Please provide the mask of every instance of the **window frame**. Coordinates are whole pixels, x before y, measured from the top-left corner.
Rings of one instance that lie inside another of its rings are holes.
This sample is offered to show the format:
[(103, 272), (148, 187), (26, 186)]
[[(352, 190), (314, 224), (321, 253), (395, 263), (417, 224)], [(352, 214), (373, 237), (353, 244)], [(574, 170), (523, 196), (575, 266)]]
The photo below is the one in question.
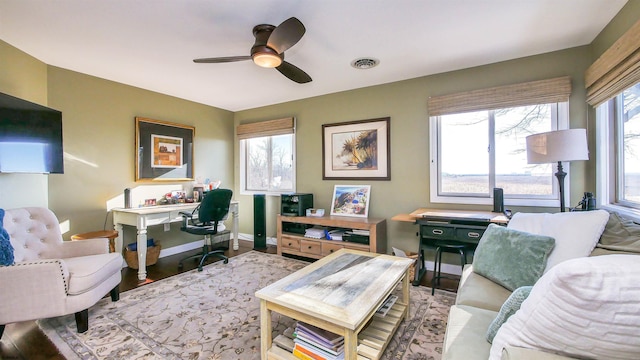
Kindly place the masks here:
[(640, 221), (640, 207), (636, 204), (618, 200), (618, 189), (621, 183), (618, 179), (620, 175), (620, 170), (618, 165), (620, 150), (622, 146), (618, 139), (621, 117), (617, 110), (622, 108), (622, 100), (619, 94), (596, 107), (596, 201), (599, 208), (617, 212), (630, 217), (637, 221)]
[[(441, 116), (430, 116), (429, 121), (430, 163), (430, 203), (466, 204), (475, 205), (493, 205), (493, 199), (490, 189), (495, 186), (495, 122), (490, 120), (489, 129), (494, 135), (486, 134), (489, 138), (489, 190), (487, 194), (440, 194), (440, 166), (441, 162), (440, 147), (441, 142), (439, 124)], [(552, 195), (548, 196), (535, 195), (531, 196), (522, 195), (516, 196), (504, 193), (504, 204), (510, 206), (525, 206), (556, 207), (560, 205), (559, 193), (557, 179), (552, 178)], [(569, 129), (569, 105), (568, 101), (552, 103), (552, 130), (558, 130)], [(570, 203), (570, 164), (563, 161), (563, 168), (567, 174), (565, 180), (565, 203)], [(496, 109), (485, 109), (488, 112)], [(555, 174), (555, 164), (552, 168)]]
[(269, 138), (268, 170), (271, 178), (272, 170), (272, 158), (273, 154), (272, 143), (272, 139), (274, 136), (291, 135), (292, 159), (292, 189), (287, 189), (279, 190), (271, 188), (271, 181), (267, 190), (253, 190), (247, 189), (247, 176), (248, 172), (247, 167), (248, 140), (253, 138), (241, 139), (239, 140), (240, 160), (240, 195), (246, 195), (263, 194), (267, 195), (278, 196), (284, 194), (292, 193), (296, 192), (297, 184), (296, 173), (297, 175), (296, 166), (296, 134), (295, 131), (290, 134), (281, 134), (262, 136), (258, 137), (260, 138), (264, 137)]

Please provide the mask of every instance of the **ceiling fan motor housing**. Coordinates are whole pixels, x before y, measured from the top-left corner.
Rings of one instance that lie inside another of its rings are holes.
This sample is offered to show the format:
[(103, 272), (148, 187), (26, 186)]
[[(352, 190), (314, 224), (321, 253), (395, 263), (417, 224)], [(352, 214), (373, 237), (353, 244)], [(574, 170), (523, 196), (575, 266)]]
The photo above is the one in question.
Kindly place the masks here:
[(279, 54), (273, 49), (266, 45), (271, 34), (275, 28), (275, 26), (267, 24), (262, 24), (254, 27), (253, 30), (253, 34), (256, 39), (254, 44), (251, 49), (251, 56), (254, 62), (259, 66), (272, 68), (280, 65), (284, 58), (284, 54)]

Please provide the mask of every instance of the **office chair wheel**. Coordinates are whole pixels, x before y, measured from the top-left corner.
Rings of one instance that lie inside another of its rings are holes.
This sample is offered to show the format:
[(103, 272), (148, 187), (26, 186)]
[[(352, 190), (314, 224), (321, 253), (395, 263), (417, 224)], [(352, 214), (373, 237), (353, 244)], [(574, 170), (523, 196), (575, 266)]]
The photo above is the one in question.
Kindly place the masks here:
[(228, 258), (225, 258), (223, 261), (224, 264), (228, 264), (228, 260), (229, 262)]

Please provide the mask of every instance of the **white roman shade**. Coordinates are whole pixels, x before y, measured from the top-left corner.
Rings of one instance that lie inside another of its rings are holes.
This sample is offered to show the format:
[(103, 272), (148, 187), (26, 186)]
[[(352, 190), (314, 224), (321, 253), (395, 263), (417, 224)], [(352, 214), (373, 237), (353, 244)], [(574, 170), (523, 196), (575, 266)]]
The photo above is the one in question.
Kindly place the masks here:
[(595, 107), (605, 102), (640, 81), (640, 19), (608, 49), (589, 67), (585, 73), (585, 86), (587, 90), (587, 102), (591, 105)]
[(571, 79), (567, 76), (555, 78), (476, 90), (433, 97), (428, 98), (428, 106), (429, 116), (437, 116), (450, 114), (522, 106), (562, 102), (568, 101), (571, 93)]
[(293, 117), (279, 119), (243, 124), (237, 126), (237, 135), (239, 140), (258, 137), (291, 134), (295, 133), (295, 121)]

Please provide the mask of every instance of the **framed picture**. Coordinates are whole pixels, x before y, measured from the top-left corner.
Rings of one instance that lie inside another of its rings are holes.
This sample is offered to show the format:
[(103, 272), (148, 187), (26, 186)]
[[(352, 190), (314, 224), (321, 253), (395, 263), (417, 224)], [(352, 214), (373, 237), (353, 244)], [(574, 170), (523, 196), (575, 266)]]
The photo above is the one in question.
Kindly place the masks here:
[(368, 211), (370, 199), (370, 185), (335, 185), (333, 195), (331, 206), (331, 215), (342, 216), (347, 216), (368, 217)]
[(323, 180), (390, 180), (390, 117), (383, 118), (322, 125), (323, 167)]
[(194, 180), (193, 161), (194, 157), (193, 143), (195, 128), (190, 126), (155, 120), (139, 117), (135, 117), (136, 126), (135, 163), (135, 181), (171, 181)]

